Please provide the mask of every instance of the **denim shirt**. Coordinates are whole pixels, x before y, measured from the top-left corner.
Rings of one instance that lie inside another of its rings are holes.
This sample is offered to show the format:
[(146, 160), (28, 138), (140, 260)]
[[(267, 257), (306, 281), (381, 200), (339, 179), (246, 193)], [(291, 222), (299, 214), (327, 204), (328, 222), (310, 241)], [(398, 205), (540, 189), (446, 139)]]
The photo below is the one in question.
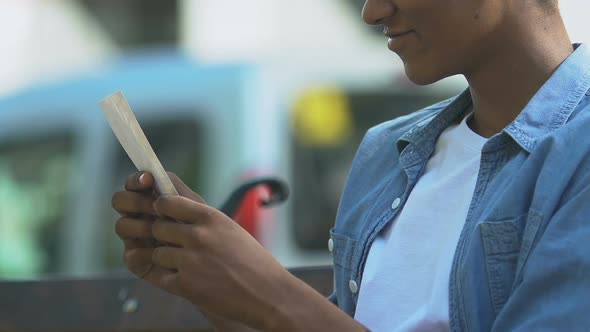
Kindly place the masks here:
[[(489, 139), (482, 151), (481, 164), (473, 197), (454, 255), (449, 286), (449, 306), (451, 331), (590, 331), (590, 50), (584, 45), (576, 45), (576, 49), (536, 94), (516, 119), (502, 131)], [(335, 226), (330, 232), (330, 245), (334, 259), (335, 293), (329, 298), (349, 315), (354, 316), (364, 267), (371, 244), (381, 230), (397, 216), (422, 173), (433, 150), (438, 137), (450, 124), (460, 121), (471, 107), (471, 95), (467, 91), (459, 96), (406, 116), (379, 125), (369, 130), (362, 142), (353, 163), (340, 204)]]

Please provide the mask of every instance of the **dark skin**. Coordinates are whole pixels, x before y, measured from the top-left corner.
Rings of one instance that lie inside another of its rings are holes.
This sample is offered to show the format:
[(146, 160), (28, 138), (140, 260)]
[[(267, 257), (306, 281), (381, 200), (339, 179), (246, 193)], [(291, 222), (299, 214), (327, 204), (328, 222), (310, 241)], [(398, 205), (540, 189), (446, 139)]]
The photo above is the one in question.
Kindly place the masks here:
[(572, 53), (573, 48), (558, 10), (556, 1), (540, 0), (366, 0), (363, 12), (363, 20), (369, 25), (383, 25), (386, 36), (392, 33), (411, 31), (406, 37), (400, 38), (397, 46), (393, 49), (402, 59), (408, 78), (417, 84), (423, 85), (432, 83), (453, 75), (465, 75), (473, 98), (474, 114), (470, 127), (481, 136), (490, 137), (499, 132), (515, 119), (529, 101), (560, 64)]
[[(171, 178), (179, 192), (179, 196), (163, 196), (155, 199), (151, 174), (129, 176), (124, 190), (113, 195), (113, 206), (123, 217), (117, 221), (116, 231), (125, 244), (125, 261), (130, 271), (154, 285), (189, 300), (207, 314), (219, 331), (242, 331), (248, 327), (264, 331), (366, 331), (363, 327), (308, 286), (290, 274), (254, 239), (227, 216), (206, 204), (202, 198), (187, 187), (172, 173)], [(482, 136), (489, 137), (500, 131), (515, 119), (535, 93), (573, 50), (555, 2), (547, 0), (366, 0), (362, 18), (370, 25), (383, 25), (386, 35), (393, 37), (388, 45), (403, 61), (407, 77), (417, 84), (429, 84), (452, 75), (461, 74), (466, 77), (472, 95), (475, 114), (469, 126)], [(151, 245), (155, 238), (170, 245), (156, 248)], [(163, 217), (184, 222), (161, 221)]]
[[(126, 180), (125, 190), (113, 194), (113, 207), (122, 215), (116, 224), (116, 232), (125, 244), (124, 260), (130, 271), (148, 282), (173, 294), (186, 298), (202, 310), (220, 331), (249, 331), (248, 327), (263, 331), (325, 331), (324, 325), (312, 325), (315, 312), (308, 312), (308, 308), (318, 308), (324, 313), (325, 323), (342, 331), (364, 331), (362, 327), (310, 287), (293, 276), (285, 269), (252, 237), (231, 219), (219, 211), (207, 205), (202, 198), (191, 190), (173, 173), (168, 173), (180, 196), (162, 196), (155, 198), (153, 187), (153, 177), (148, 173), (135, 173)], [(152, 244), (154, 239), (169, 244), (155, 248)], [(172, 222), (168, 219), (179, 220), (184, 223)]]

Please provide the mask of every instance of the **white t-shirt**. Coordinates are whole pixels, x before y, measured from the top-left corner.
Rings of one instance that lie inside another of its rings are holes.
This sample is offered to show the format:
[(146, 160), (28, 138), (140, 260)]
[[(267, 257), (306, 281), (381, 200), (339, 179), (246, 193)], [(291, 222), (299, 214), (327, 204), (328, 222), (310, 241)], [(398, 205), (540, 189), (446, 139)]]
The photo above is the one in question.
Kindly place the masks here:
[(455, 249), (471, 203), (480, 166), (481, 149), (487, 140), (473, 132), (467, 125), (467, 116), (459, 125), (454, 125), (442, 133), (428, 162), (424, 173), (411, 192), (403, 209), (392, 223), (383, 229), (371, 246), (365, 266), (355, 315), (355, 319), (374, 332), (409, 331), (449, 331), (449, 277)]

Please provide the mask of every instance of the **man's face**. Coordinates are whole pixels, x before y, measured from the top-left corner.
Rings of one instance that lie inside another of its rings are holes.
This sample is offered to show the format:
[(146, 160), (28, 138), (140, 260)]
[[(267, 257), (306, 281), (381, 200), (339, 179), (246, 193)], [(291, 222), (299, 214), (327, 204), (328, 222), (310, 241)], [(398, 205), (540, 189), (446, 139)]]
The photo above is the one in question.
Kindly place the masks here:
[(400, 56), (404, 64), (407, 77), (418, 85), (430, 84), (446, 77), (471, 71), (479, 65), (502, 45), (503, 26), (507, 19), (506, 13), (510, 12), (510, 1), (500, 0), (366, 0), (363, 10), (363, 18), (366, 23), (373, 25), (383, 25), (385, 35), (389, 36), (388, 47)]

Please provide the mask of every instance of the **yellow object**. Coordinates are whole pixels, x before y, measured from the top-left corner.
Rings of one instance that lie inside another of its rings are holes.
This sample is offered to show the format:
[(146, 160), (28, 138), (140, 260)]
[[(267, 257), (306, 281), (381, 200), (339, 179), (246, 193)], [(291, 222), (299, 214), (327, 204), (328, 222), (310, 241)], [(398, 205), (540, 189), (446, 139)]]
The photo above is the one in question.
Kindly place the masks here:
[(296, 102), (293, 111), (293, 127), (296, 138), (301, 144), (313, 146), (331, 147), (343, 144), (351, 136), (353, 129), (352, 116), (349, 101), (346, 95), (339, 89), (335, 87), (320, 87), (310, 89), (304, 92)]

